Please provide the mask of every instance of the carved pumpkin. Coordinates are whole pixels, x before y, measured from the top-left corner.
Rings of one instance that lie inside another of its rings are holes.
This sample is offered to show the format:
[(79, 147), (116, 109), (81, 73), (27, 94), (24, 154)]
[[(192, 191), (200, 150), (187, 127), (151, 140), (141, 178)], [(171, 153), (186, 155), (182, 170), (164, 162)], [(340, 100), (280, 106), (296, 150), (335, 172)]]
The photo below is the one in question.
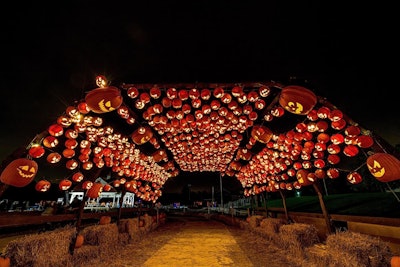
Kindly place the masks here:
[(91, 91), (86, 94), (85, 101), (88, 105), (89, 109), (95, 113), (105, 113), (113, 111), (117, 109), (121, 106), (123, 99), (120, 91), (117, 87), (110, 86), (109, 87), (97, 88)]
[(72, 183), (71, 181), (67, 179), (64, 179), (60, 181), (59, 184), (59, 189), (65, 191), (69, 189), (71, 187)]
[(93, 184), (87, 192), (87, 196), (90, 198), (98, 198), (102, 192), (103, 190), (103, 185), (100, 183), (93, 183)]
[(32, 146), (29, 150), (29, 155), (34, 158), (39, 158), (43, 156), (45, 152), (45, 150), (42, 146), (38, 145), (36, 146)]
[(8, 164), (1, 174), (0, 181), (5, 184), (17, 187), (23, 187), (29, 184), (33, 180), (37, 173), (38, 169), (38, 164), (33, 160), (25, 158), (22, 158), (14, 160)]
[(268, 128), (264, 126), (260, 126), (256, 125), (252, 127), (251, 136), (256, 140), (262, 143), (268, 143), (272, 137), (273, 134), (271, 130)]
[(46, 192), (50, 189), (51, 185), (51, 183), (47, 180), (40, 180), (40, 182), (39, 180), (35, 186), (35, 190), (39, 192)]
[(397, 158), (390, 154), (384, 153), (375, 153), (367, 158), (367, 165), (370, 172), (378, 181), (383, 182), (388, 182), (400, 179), (400, 162)]
[(137, 129), (132, 133), (131, 137), (133, 141), (136, 145), (141, 145), (147, 142), (153, 137), (153, 133), (150, 127), (142, 126)]
[(287, 86), (282, 89), (279, 99), (279, 104), (286, 110), (292, 113), (299, 115), (306, 115), (313, 109), (317, 102), (317, 98), (315, 94), (310, 90), (306, 88), (299, 86), (291, 85), (293, 86)]

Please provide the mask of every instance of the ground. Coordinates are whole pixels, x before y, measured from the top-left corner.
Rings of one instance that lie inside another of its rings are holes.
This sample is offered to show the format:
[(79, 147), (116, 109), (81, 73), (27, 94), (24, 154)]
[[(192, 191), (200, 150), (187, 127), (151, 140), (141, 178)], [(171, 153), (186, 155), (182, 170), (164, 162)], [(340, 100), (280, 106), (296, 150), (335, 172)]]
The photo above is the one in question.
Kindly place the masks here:
[(139, 241), (131, 244), (126, 245), (124, 249), (102, 261), (96, 259), (85, 266), (107, 267), (148, 266), (188, 267), (192, 266), (201, 267), (233, 266), (248, 267), (252, 266), (257, 267), (266, 266), (271, 267), (292, 266), (296, 266), (293, 262), (289, 262), (283, 251), (267, 240), (255, 234), (240, 228), (227, 225), (221, 222), (207, 219), (203, 217), (198, 217), (170, 216), (165, 223), (149, 233)]

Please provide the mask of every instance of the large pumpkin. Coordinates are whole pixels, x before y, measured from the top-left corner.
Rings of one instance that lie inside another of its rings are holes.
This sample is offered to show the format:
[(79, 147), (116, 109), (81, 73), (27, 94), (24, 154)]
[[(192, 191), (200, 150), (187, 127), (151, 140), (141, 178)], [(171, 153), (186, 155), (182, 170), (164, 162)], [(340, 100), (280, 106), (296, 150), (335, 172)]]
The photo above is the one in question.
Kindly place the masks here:
[(10, 163), (6, 167), (1, 174), (0, 181), (5, 184), (17, 187), (23, 187), (29, 184), (35, 177), (37, 173), (38, 169), (38, 164), (33, 160), (25, 158), (21, 158), (14, 160)]
[(317, 98), (315, 94), (310, 90), (301, 86), (291, 85), (293, 86), (287, 86), (282, 89), (279, 99), (279, 103), (283, 108), (289, 112), (299, 115), (306, 115), (313, 109), (317, 102)]
[(95, 113), (105, 113), (113, 111), (119, 108), (123, 101), (120, 90), (117, 88), (112, 86), (108, 86), (110, 87), (98, 88), (91, 91), (86, 94), (85, 101), (88, 105), (89, 109)]
[(400, 160), (390, 154), (384, 153), (375, 153), (367, 158), (367, 165), (370, 172), (378, 181), (383, 182), (388, 182), (400, 179)]

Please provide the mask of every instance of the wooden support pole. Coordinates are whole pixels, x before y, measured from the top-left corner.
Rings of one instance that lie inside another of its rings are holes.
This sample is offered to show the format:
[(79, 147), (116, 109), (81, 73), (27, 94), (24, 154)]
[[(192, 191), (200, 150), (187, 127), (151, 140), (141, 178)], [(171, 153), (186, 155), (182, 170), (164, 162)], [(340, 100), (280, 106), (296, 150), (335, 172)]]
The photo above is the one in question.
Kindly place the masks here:
[(286, 222), (289, 223), (289, 218), (287, 206), (286, 201), (286, 197), (282, 190), (280, 188), (279, 191), (281, 196), (284, 209), (285, 213)]
[(322, 211), (325, 221), (327, 228), (327, 230), (328, 234), (332, 234), (334, 231), (333, 232), (333, 227), (331, 222), (330, 217), (327, 211), (323, 197), (323, 196), (320, 189), (320, 185), (317, 180), (313, 185), (314, 188), (317, 193)]

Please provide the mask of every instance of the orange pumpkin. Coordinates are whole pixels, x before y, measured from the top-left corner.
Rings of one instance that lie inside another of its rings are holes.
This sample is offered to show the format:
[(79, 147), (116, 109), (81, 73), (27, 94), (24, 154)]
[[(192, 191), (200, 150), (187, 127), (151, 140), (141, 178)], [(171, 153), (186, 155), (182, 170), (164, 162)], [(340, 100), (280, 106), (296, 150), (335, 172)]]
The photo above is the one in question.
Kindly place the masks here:
[(21, 158), (14, 160), (10, 163), (6, 167), (1, 174), (0, 181), (5, 184), (17, 187), (23, 187), (29, 184), (33, 180), (37, 173), (38, 169), (38, 164), (33, 160), (25, 158)]
[(132, 134), (131, 137), (133, 141), (136, 145), (141, 145), (147, 142), (153, 137), (153, 133), (150, 127), (144, 126), (137, 128)]
[(79, 248), (83, 246), (84, 242), (84, 236), (82, 234), (78, 234), (76, 237), (75, 244), (74, 248)]
[(98, 198), (103, 190), (103, 185), (100, 183), (93, 183), (93, 184), (87, 192), (87, 196), (90, 198)]
[(256, 140), (262, 143), (268, 143), (272, 137), (273, 134), (271, 130), (268, 128), (264, 126), (254, 125), (251, 132), (251, 136)]
[(400, 160), (390, 154), (384, 153), (375, 153), (367, 158), (367, 165), (370, 172), (378, 181), (383, 182), (388, 182), (400, 179)]
[(0, 256), (0, 267), (10, 267), (10, 259), (11, 258), (7, 257)]
[(123, 101), (120, 90), (117, 88), (112, 86), (108, 86), (110, 87), (98, 88), (91, 91), (86, 94), (85, 101), (90, 110), (96, 113), (105, 113), (113, 111), (119, 108)]
[(313, 109), (317, 102), (317, 98), (315, 94), (310, 90), (301, 86), (291, 85), (293, 86), (287, 86), (282, 89), (279, 99), (279, 104), (286, 110), (294, 114), (301, 115), (306, 115)]
[(101, 216), (99, 222), (100, 225), (110, 224), (111, 222), (111, 216)]
[(394, 267), (400, 267), (400, 256), (392, 256), (391, 259), (390, 263), (391, 265), (389, 266)]
[(39, 192), (46, 192), (50, 189), (51, 185), (51, 183), (47, 180), (40, 180), (40, 182), (39, 180), (35, 186), (35, 190)]

